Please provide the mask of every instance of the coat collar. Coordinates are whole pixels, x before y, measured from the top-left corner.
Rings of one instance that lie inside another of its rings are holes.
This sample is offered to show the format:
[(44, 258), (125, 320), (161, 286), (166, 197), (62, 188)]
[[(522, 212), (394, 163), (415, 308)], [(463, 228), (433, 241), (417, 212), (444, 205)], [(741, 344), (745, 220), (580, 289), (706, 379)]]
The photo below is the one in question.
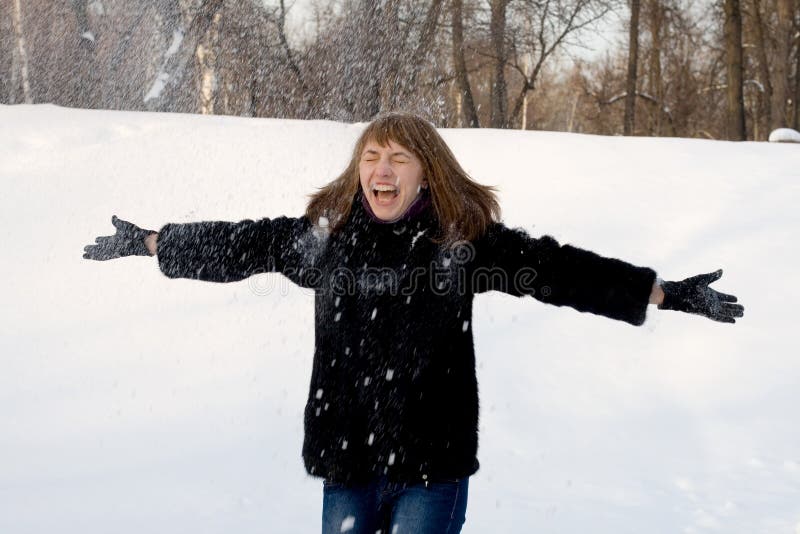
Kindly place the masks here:
[(362, 206), (372, 221), (378, 224), (392, 224), (405, 221), (412, 221), (422, 215), (425, 211), (430, 209), (432, 204), (429, 190), (427, 189), (421, 189), (416, 198), (400, 216), (393, 220), (388, 221), (378, 218), (374, 213), (363, 191), (359, 191), (358, 195)]
[(423, 230), (432, 237), (438, 228), (438, 220), (435, 213), (429, 191), (424, 190), (401, 217), (395, 221), (384, 221), (377, 218), (369, 207), (368, 202), (360, 191), (356, 195), (353, 200), (349, 220), (346, 226), (353, 230), (357, 228), (372, 233), (383, 235), (391, 234), (400, 235), (412, 230), (419, 232)]

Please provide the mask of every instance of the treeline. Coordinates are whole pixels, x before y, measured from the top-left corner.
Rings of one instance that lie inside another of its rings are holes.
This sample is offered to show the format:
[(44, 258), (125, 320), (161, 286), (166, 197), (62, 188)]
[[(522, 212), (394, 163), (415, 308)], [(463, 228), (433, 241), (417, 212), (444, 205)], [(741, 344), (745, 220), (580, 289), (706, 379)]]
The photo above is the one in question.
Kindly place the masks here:
[[(384, 110), (405, 109), (422, 113), (439, 126), (541, 129), (590, 133), (764, 140), (777, 126), (798, 128), (800, 91), (800, 0), (310, 0), (298, 6), (279, 0), (0, 0), (0, 103), (47, 102), (82, 108), (165, 111), (267, 117), (365, 121)], [(594, 33), (600, 28), (614, 28), (618, 37), (605, 43)], [(587, 60), (581, 49), (601, 46), (605, 51), (599, 58)], [(289, 14), (302, 9), (302, 24), (288, 25)]]

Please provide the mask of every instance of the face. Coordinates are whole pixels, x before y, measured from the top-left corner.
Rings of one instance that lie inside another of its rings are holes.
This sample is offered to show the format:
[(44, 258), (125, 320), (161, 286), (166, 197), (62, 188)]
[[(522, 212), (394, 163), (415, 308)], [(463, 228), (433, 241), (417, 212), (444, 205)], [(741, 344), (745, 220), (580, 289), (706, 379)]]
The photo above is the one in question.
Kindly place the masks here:
[(421, 162), (410, 150), (399, 144), (389, 141), (386, 147), (370, 140), (365, 146), (360, 156), (359, 169), (361, 186), (372, 210), (377, 217), (386, 221), (391, 221), (400, 217), (408, 208), (423, 188), (427, 188), (428, 184), (423, 178), (423, 171)]

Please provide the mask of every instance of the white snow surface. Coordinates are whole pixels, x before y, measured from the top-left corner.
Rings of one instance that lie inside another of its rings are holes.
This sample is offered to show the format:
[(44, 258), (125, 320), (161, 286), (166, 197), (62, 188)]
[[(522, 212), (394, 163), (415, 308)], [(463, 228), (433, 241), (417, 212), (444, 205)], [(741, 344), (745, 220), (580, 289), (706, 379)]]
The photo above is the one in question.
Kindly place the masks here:
[[(157, 230), (162, 223), (302, 214), (307, 195), (342, 171), (363, 124), (78, 110), (41, 106), (0, 106), (0, 227), (2, 235), (0, 338), (0, 533), (28, 533), (319, 532), (322, 483), (306, 475), (301, 462), (302, 414), (312, 367), (313, 297), (275, 275), (230, 285), (166, 279), (152, 258), (134, 257), (102, 263), (81, 259), (82, 249), (97, 236), (112, 234), (111, 214)], [(473, 321), (481, 397), (480, 471), (471, 479), (465, 534), (491, 532), (615, 533), (800, 533), (800, 362), (797, 349), (800, 155), (794, 145), (649, 138), (618, 138), (546, 132), (442, 130), (456, 155), (476, 180), (499, 186), (505, 223), (656, 269), (665, 280), (725, 269), (715, 288), (738, 296), (747, 312), (735, 326), (652, 307), (642, 328), (498, 293), (476, 298)]]

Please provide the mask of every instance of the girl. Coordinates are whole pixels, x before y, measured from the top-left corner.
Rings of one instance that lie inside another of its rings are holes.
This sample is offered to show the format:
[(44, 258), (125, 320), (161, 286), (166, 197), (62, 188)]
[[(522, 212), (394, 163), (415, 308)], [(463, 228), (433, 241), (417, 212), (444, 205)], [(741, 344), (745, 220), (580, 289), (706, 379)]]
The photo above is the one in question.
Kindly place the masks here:
[(733, 324), (744, 313), (735, 296), (719, 293), (707, 286), (721, 276), (722, 270), (676, 282), (662, 282), (653, 270), (559, 243), (550, 236), (535, 238), (499, 223), (500, 211), (493, 189), (470, 180), (434, 127), (417, 116), (395, 112), (373, 120), (357, 141), (350, 164), (340, 176), (313, 195), (303, 217), (165, 225), (156, 233), (112, 217), (117, 232), (85, 248), (84, 259), (106, 260), (131, 255), (155, 255), (165, 276), (219, 282), (234, 282), (262, 272), (278, 272), (315, 291), (315, 355), (305, 414), (303, 458), (308, 474), (323, 479), (323, 533), (459, 533), (464, 522), (469, 478), (478, 468), (478, 399), (471, 322), (473, 297), (478, 293), (496, 290), (639, 325), (644, 322), (648, 303)]

